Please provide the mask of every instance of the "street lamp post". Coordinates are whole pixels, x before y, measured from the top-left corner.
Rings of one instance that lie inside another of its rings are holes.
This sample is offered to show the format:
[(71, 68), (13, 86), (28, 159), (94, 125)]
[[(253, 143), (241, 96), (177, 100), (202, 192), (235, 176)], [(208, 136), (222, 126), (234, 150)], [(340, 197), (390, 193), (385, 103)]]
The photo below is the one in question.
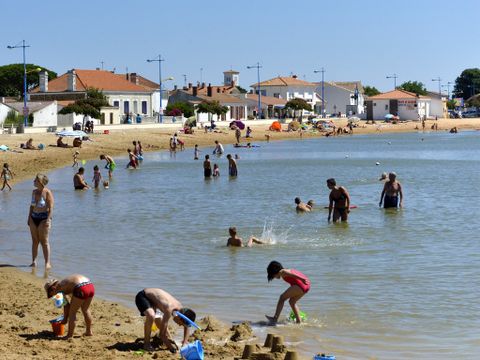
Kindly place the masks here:
[(438, 82), (439, 94), (441, 97), (441, 80), (443, 80), (439, 77), (438, 77), (434, 79), (432, 79), (432, 81), (436, 81)]
[(388, 79), (389, 79), (393, 78), (394, 80), (394, 91), (397, 87), (396, 81), (398, 77), (398, 75), (394, 73), (393, 75), (387, 76), (385, 77)]
[(22, 40), (22, 45), (18, 44), (14, 46), (7, 46), (8, 49), (22, 48), (23, 50), (23, 54), (24, 76), (24, 82), (23, 86), (24, 104), (23, 110), (24, 120), (24, 127), (27, 127), (28, 123), (28, 117), (27, 96), (27, 80), (26, 61), (25, 48), (30, 47), (30, 46), (25, 44), (25, 40)]
[(164, 58), (163, 60), (160, 54), (159, 54), (157, 58), (151, 59), (147, 59), (147, 62), (158, 62), (159, 68), (159, 93), (160, 97), (159, 106), (159, 114), (158, 119), (159, 117), (159, 123), (162, 123), (163, 121), (163, 117), (162, 98), (162, 86), (161, 63), (166, 60)]
[(448, 100), (450, 100), (450, 87), (453, 83), (449, 81), (448, 81), (446, 85), (442, 85), (442, 87), (446, 87), (447, 88)]
[(321, 72), (322, 74), (322, 93), (321, 97), (322, 97), (321, 117), (324, 118), (325, 116), (324, 91), (324, 76), (325, 70), (322, 66), (321, 70), (314, 70), (314, 73), (318, 73)]
[[(256, 65), (248, 66), (247, 65), (247, 69), (257, 68), (257, 74), (258, 90), (257, 88), (258, 94), (258, 104), (257, 115), (257, 119), (261, 118), (261, 100), (260, 81), (260, 71), (259, 71), (262, 67), (258, 61)], [(259, 116), (260, 114), (260, 118)]]

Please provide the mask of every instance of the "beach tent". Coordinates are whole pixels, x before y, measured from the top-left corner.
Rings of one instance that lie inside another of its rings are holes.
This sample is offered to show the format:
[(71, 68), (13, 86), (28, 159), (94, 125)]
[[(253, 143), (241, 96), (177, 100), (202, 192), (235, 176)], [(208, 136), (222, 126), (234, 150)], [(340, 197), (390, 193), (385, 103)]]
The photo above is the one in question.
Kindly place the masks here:
[(276, 131), (280, 132), (281, 130), (281, 125), (279, 121), (275, 121), (271, 123), (270, 130), (275, 131)]

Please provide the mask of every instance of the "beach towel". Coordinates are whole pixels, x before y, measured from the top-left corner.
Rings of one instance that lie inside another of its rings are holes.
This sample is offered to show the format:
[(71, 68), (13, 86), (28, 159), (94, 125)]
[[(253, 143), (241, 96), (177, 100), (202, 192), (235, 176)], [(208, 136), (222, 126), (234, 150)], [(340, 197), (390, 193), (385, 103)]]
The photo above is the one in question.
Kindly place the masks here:
[(9, 149), (9, 147), (5, 145), (0, 145), (0, 151), (8, 151)]

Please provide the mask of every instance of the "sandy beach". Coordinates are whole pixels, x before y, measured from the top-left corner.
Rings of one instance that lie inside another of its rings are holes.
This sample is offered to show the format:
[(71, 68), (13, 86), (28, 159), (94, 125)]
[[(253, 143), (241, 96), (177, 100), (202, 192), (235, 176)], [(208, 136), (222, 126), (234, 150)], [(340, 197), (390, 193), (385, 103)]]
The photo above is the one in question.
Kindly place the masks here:
[[(92, 312), (94, 319), (94, 337), (81, 337), (84, 327), (82, 315), (78, 314), (76, 338), (66, 341), (57, 340), (53, 335), (48, 321), (60, 315), (60, 310), (55, 308), (51, 300), (46, 299), (41, 274), (33, 275), (20, 269), (12, 267), (8, 264), (0, 264), (0, 277), (1, 281), (0, 294), (0, 344), (1, 358), (18, 359), (34, 358), (43, 359), (57, 358), (74, 359), (88, 359), (96, 357), (106, 359), (142, 357), (146, 358), (179, 359), (179, 354), (173, 355), (164, 348), (150, 354), (138, 352), (142, 348), (143, 326), (141, 317), (134, 311), (114, 303), (95, 298), (92, 307)], [(55, 168), (71, 165), (74, 149), (49, 146), (56, 143), (56, 135), (51, 134), (34, 134), (0, 135), (0, 145), (4, 144), (19, 152), (1, 152), (2, 163), (7, 162), (16, 176), (13, 182), (32, 179), (37, 172), (47, 173)], [(107, 134), (92, 134), (92, 141), (85, 142), (80, 150), (79, 160), (97, 159), (101, 153), (113, 156), (125, 155), (133, 140), (140, 140), (144, 147), (144, 152), (166, 150), (173, 130), (114, 130)], [(230, 359), (241, 356), (245, 343), (262, 344), (264, 339), (256, 339), (248, 325), (244, 325), (234, 328), (230, 325), (221, 323), (213, 318), (209, 317), (199, 321), (204, 331), (195, 333), (195, 337), (201, 339), (207, 359)], [(200, 147), (213, 146), (215, 140), (219, 140), (222, 144), (230, 144), (235, 142), (234, 132), (220, 127), (220, 132), (206, 133), (202, 130), (196, 130), (194, 135), (179, 134), (179, 138), (185, 141), (187, 149), (193, 154), (192, 147), (197, 143)], [(244, 143), (265, 141), (265, 135), (270, 134), (270, 141), (290, 139), (323, 137), (324, 133), (308, 131), (300, 132), (270, 132), (263, 126), (253, 126), (253, 139), (243, 139)], [(409, 132), (418, 131), (417, 126), (421, 129), (421, 122), (408, 122), (394, 125), (388, 124), (365, 125), (361, 121), (361, 126), (354, 129), (354, 134), (371, 134), (389, 132)], [(480, 129), (480, 119), (440, 119), (438, 123), (438, 131), (447, 131), (455, 125), (459, 131)], [(34, 144), (42, 143), (46, 145), (46, 150), (22, 150), (19, 145), (32, 137)], [(336, 126), (346, 126), (347, 120), (336, 121)], [(429, 129), (434, 121), (426, 121), (426, 131), (433, 131)], [(284, 355), (274, 355), (282, 359)], [(71, 138), (66, 141), (71, 145)], [(276, 358), (265, 356), (265, 359)]]

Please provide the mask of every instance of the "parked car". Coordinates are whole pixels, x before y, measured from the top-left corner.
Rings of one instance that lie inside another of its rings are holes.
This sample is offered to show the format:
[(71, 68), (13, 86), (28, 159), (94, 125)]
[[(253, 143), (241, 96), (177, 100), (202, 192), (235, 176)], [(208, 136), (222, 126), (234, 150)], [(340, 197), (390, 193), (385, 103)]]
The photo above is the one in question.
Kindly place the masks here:
[(474, 118), (479, 117), (478, 111), (474, 111), (474, 110), (472, 111), (466, 111), (462, 113), (462, 117), (465, 118)]

